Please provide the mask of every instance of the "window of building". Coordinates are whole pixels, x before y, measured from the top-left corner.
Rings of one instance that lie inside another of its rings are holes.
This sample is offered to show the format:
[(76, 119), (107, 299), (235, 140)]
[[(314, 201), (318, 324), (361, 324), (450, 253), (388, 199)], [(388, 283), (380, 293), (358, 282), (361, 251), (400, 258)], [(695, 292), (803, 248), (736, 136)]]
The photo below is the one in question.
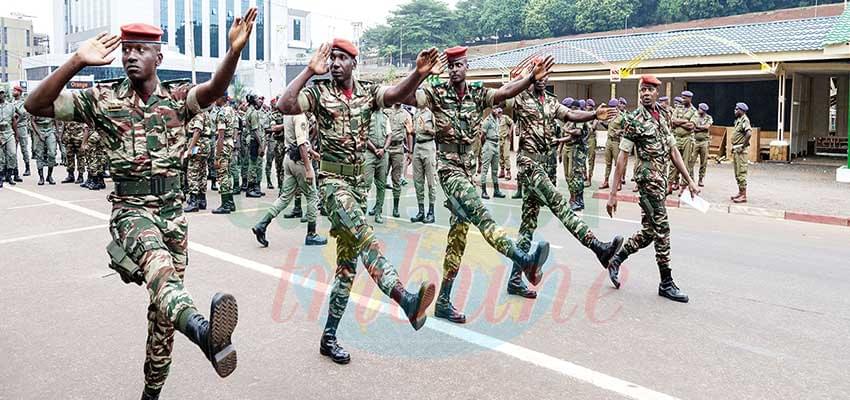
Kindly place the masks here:
[(186, 54), (185, 41), (185, 21), (186, 17), (185, 12), (185, 5), (184, 0), (174, 0), (175, 8), (175, 23), (176, 27), (175, 32), (175, 41), (180, 53)]
[(32, 46), (31, 37), (31, 32), (27, 29), (26, 31), (25, 29), (26, 39), (26, 45), (27, 47), (31, 47)]
[[(229, 33), (234, 20), (234, 0), (226, 0), (226, 27), (225, 34)], [(226, 50), (230, 50), (230, 44), (229, 40), (225, 40), (226, 46)]]
[(210, 57), (219, 57), (219, 31), (218, 20), (219, 16), (218, 9), (218, 0), (210, 0), (210, 17), (209, 15), (210, 23)]
[(4, 49), (2, 53), (0, 53), (0, 66), (5, 67), (9, 66), (8, 65), (7, 63), (8, 51)]
[(197, 56), (203, 56), (202, 43), (202, 7), (201, 0), (192, 0), (192, 7), (193, 29), (193, 36), (194, 54)]
[(302, 35), (301, 36), (302, 23), (301, 19), (297, 18), (294, 18), (293, 20), (292, 35), (293, 33), (292, 40), (295, 41), (301, 41)]
[(167, 43), (169, 39), (168, 32), (169, 31), (168, 26), (168, 0), (160, 0), (160, 28), (163, 32), (162, 41)]
[(2, 35), (3, 43), (8, 43), (8, 27), (5, 27), (4, 25)]
[[(250, 58), (250, 41), (248, 41), (242, 51), (241, 55), (241, 59), (244, 60), (249, 60)], [(250, 1), (248, 0), (241, 0), (241, 12), (242, 16), (247, 11), (250, 6)]]
[(255, 32), (256, 38), (256, 60), (264, 60), (264, 39), (265, 15), (264, 8), (265, 0), (257, 0), (257, 4), (258, 12), (256, 22)]

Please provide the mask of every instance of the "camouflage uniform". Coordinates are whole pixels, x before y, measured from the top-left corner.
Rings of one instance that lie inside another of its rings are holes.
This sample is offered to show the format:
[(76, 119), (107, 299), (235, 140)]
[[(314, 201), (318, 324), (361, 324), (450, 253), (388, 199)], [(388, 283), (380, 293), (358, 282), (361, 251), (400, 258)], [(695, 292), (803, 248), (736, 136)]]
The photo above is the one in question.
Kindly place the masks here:
[(262, 111), (257, 109), (253, 106), (249, 106), (249, 110), (246, 114), (246, 141), (249, 149), (248, 178), (249, 185), (255, 185), (259, 189), (260, 180), (262, 176), (264, 163), (263, 158), (259, 153), (260, 149), (263, 149), (264, 145), (265, 131), (262, 124), (261, 117)]
[[(17, 160), (16, 143), (14, 133), (12, 126), (14, 116), (16, 112), (15, 105), (8, 100), (0, 105), (0, 173), (12, 174), (17, 167)], [(20, 129), (20, 123), (17, 128)]]
[(284, 120), (283, 114), (275, 107), (269, 114), (268, 118), (269, 120), (268, 148), (266, 156), (267, 158), (267, 164), (266, 171), (268, 183), (271, 183), (271, 164), (273, 164), (275, 172), (275, 180), (279, 189), (283, 183), (284, 177), (284, 163), (286, 152), (286, 147), (284, 143), (284, 131), (275, 132), (271, 132), (272, 127), (283, 124)]
[(746, 190), (747, 184), (748, 160), (748, 151), (749, 143), (746, 139), (746, 135), (751, 129), (751, 124), (748, 116), (745, 114), (735, 119), (734, 125), (734, 132), (732, 138), (732, 149), (734, 165), (734, 174), (740, 191)]
[(397, 294), (404, 290), (395, 267), (383, 256), (371, 226), (367, 222), (363, 210), (367, 195), (363, 190), (363, 154), (368, 138), (372, 116), (385, 107), (383, 99), (386, 88), (365, 81), (355, 81), (351, 98), (347, 98), (333, 80), (315, 80), (312, 87), (302, 89), (298, 96), (298, 103), (302, 111), (311, 113), (316, 116), (321, 142), (321, 159), (320, 172), (323, 177), (320, 195), (324, 197), (324, 206), (332, 226), (330, 232), (337, 241), (337, 269), (330, 295), (328, 317), (323, 335), (335, 336), (337, 327), (346, 307), (356, 271), (358, 257), (382, 292), (398, 301)]
[(53, 118), (33, 116), (31, 122), (34, 127), (32, 138), (33, 138), (34, 150), (33, 156), (36, 160), (37, 166), (39, 170), (45, 167), (51, 168), (56, 165), (56, 156), (57, 144), (55, 126), (55, 122)]
[(438, 149), (438, 178), (447, 198), (445, 205), (451, 213), (446, 252), (444, 262), (443, 281), (437, 303), (437, 309), (453, 309), (450, 300), (451, 287), (460, 267), (461, 259), (465, 251), (467, 235), (470, 223), (477, 227), (489, 245), (505, 256), (512, 258), (518, 254), (516, 244), (496, 222), (482, 202), (473, 182), (476, 158), (471, 145), (480, 133), (484, 109), (492, 108), (496, 90), (484, 87), (480, 82), (466, 84), (464, 96), (460, 97), (451, 84), (446, 81), (427, 88), (416, 92), (417, 107), (430, 109), (433, 113), (436, 128)]
[(210, 117), (207, 112), (202, 112), (194, 115), (188, 124), (188, 134), (189, 141), (194, 134), (195, 130), (200, 130), (200, 135), (196, 144), (197, 152), (193, 149), (188, 149), (189, 164), (187, 170), (189, 193), (193, 195), (198, 195), (206, 193), (208, 168), (207, 164), (211, 139), (211, 126)]
[(665, 203), (668, 179), (667, 167), (670, 159), (671, 149), (678, 144), (670, 129), (671, 116), (665, 109), (653, 113), (641, 104), (633, 111), (625, 115), (623, 122), (624, 132), (620, 144), (621, 151), (630, 152), (635, 148), (637, 157), (635, 178), (640, 194), (639, 204), (642, 212), (642, 229), (627, 240), (617, 256), (623, 259), (654, 243), (656, 254), (656, 259), (662, 282), (671, 277), (670, 260), (670, 228)]
[(234, 151), (234, 155), (235, 161), (231, 164), (237, 176), (233, 179), (235, 184), (241, 183), (242, 188), (248, 188), (249, 165), (250, 159), (249, 144), (251, 140), (247, 123), (247, 111), (238, 110), (237, 113), (239, 124), (239, 135), (236, 139), (238, 142), (238, 151)]
[[(680, 126), (675, 128), (673, 132), (675, 136), (678, 149), (687, 165), (690, 161), (694, 147), (694, 130)], [(696, 124), (698, 120), (698, 112), (692, 104), (691, 106), (674, 108), (672, 114), (672, 119), (683, 119)], [(679, 171), (675, 168), (671, 168), (670, 173), (670, 183), (675, 184), (679, 183)]]
[(507, 176), (511, 176), (511, 170), (510, 149), (512, 137), (511, 136), (511, 132), (515, 122), (509, 117), (504, 115), (498, 118), (499, 144), (499, 164), (505, 171)]
[(586, 168), (586, 175), (585, 188), (591, 184), (593, 175), (595, 168), (595, 162), (597, 146), (597, 138), (596, 131), (598, 127), (598, 121), (592, 121), (587, 123), (588, 135), (587, 139)]
[[(570, 233), (585, 247), (590, 247), (596, 238), (588, 225), (571, 210), (570, 206), (548, 177), (546, 169), (553, 142), (556, 137), (556, 120), (563, 120), (569, 111), (556, 97), (546, 92), (542, 101), (530, 91), (526, 91), (506, 102), (505, 113), (514, 117), (520, 139), (520, 149), (517, 156), (517, 164), (520, 171), (518, 179), (523, 188), (522, 221), (519, 230), (518, 247), (525, 252), (529, 251), (534, 233), (537, 227), (539, 213), (541, 206), (548, 207)], [(522, 286), (520, 266), (514, 264), (510, 281), (511, 285)]]
[(223, 144), (221, 152), (215, 154), (218, 165), (217, 171), (219, 187), (219, 192), (226, 195), (234, 193), (234, 178), (238, 176), (238, 172), (233, 170), (234, 146), (234, 140), (238, 127), (238, 118), (234, 109), (229, 105), (224, 105), (217, 111), (215, 124), (216, 128), (216, 141), (219, 130), (224, 130)]
[(699, 170), (699, 181), (702, 182), (706, 173), (709, 153), (710, 135), (708, 128), (713, 124), (713, 117), (706, 113), (703, 117), (698, 116), (696, 123), (697, 127), (704, 127), (704, 130), (695, 131), (695, 145), (688, 166), (689, 173), (694, 177), (694, 169), (697, 159), (700, 159)]
[[(376, 216), (382, 215), (385, 192), (386, 180), (388, 172), (388, 163), (389, 155), (386, 151), (380, 158), (366, 146), (364, 157), (364, 175), (362, 190), (367, 197), (374, 181), (376, 192), (376, 201), (373, 209)], [(387, 137), (391, 129), (389, 123), (389, 118), (384, 111), (378, 111), (371, 114), (367, 140), (369, 140), (375, 148), (379, 150), (383, 148)], [(364, 201), (362, 205), (364, 208), (368, 205)]]
[(482, 147), (482, 170), (480, 180), (482, 191), (486, 191), (487, 174), (490, 173), (492, 182), (494, 187), (494, 191), (498, 191), (498, 184), (499, 156), (499, 123), (491, 113), (484, 121), (482, 128), (484, 132), (484, 143)]
[[(73, 176), (75, 169), (75, 164), (79, 177), (83, 175), (86, 169), (86, 160), (82, 153), (81, 147), (83, 137), (87, 128), (85, 124), (71, 121), (64, 122), (63, 134), (62, 138), (66, 149), (66, 166), (69, 176)], [(80, 181), (82, 178), (78, 178)]]
[(102, 176), (106, 170), (108, 162), (108, 156), (106, 150), (106, 144), (104, 139), (100, 133), (96, 130), (90, 130), (90, 134), (87, 143), (87, 147), (83, 155), (85, 159), (86, 170), (90, 176)]
[(402, 187), (401, 182), (405, 166), (405, 158), (404, 145), (407, 135), (407, 127), (412, 123), (410, 114), (401, 107), (396, 108), (394, 107), (386, 110), (390, 124), (390, 132), (391, 138), (390, 145), (387, 151), (388, 155), (388, 167), (392, 182), (392, 191), (394, 202), (394, 214), (397, 210)]
[(418, 204), (424, 204), (426, 182), (428, 189), (428, 201), (432, 210), (436, 199), (436, 189), (435, 185), (436, 175), (436, 146), (434, 138), (435, 134), (435, 130), (433, 118), (433, 113), (429, 110), (426, 109), (422, 110), (418, 110), (414, 118), (415, 145), (413, 151), (413, 177), (415, 190)]
[[(174, 328), (184, 333), (188, 318), (197, 312), (191, 297), (184, 287), (183, 278), (188, 261), (187, 242), (187, 220), (182, 211), (183, 195), (180, 191), (181, 153), (186, 145), (185, 125), (193, 115), (201, 111), (195, 96), (195, 89), (189, 90), (185, 100), (175, 97), (171, 87), (158, 83), (147, 104), (139, 103), (128, 79), (108, 87), (101, 86), (75, 93), (63, 91), (53, 104), (56, 119), (89, 124), (102, 134), (109, 154), (115, 188), (108, 198), (113, 205), (109, 226), (113, 241), (109, 248), (113, 268), (122, 273), (127, 271), (118, 266), (130, 262), (139, 268), (144, 278), (136, 283), (146, 282), (149, 296), (147, 354), (144, 368), (146, 388), (156, 390), (162, 387), (170, 369)], [(129, 274), (128, 281), (138, 276)]]
[(591, 123), (575, 123), (575, 128), (580, 129), (582, 133), (571, 146), (572, 152), (570, 163), (570, 172), (568, 180), (569, 191), (578, 201), (583, 195), (584, 184), (587, 171), (588, 139), (591, 133)]
[(20, 148), (22, 154), (23, 162), (27, 172), (30, 168), (30, 158), (31, 152), (30, 146), (31, 136), (29, 132), (30, 114), (25, 110), (24, 105), (25, 100), (24, 100), (22, 95), (21, 99), (15, 102), (16, 113), (18, 116), (17, 127), (18, 125), (18, 145)]
[[(605, 150), (605, 171), (604, 180), (607, 181), (611, 179), (612, 166), (615, 164), (619, 153), (620, 140), (623, 133), (623, 122), (624, 114), (621, 113), (608, 124), (608, 132)], [(614, 183), (619, 185), (619, 181)]]

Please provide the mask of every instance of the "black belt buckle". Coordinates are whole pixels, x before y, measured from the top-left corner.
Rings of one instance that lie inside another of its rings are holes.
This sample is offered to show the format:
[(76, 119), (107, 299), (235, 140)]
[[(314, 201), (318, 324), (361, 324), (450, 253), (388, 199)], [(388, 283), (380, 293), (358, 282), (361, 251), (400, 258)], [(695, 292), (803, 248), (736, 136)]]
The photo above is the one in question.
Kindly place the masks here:
[(160, 176), (155, 176), (150, 178), (150, 189), (152, 195), (160, 195), (165, 193), (165, 179)]

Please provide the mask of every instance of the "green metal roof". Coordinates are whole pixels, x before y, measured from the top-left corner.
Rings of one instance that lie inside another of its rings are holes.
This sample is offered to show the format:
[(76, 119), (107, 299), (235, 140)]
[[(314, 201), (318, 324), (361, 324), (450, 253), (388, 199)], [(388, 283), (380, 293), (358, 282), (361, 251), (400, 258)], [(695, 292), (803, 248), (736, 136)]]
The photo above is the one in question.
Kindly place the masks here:
[(823, 44), (825, 46), (837, 44), (844, 44), (850, 42), (850, 13), (848, 8), (845, 8), (844, 12), (840, 15), (835, 23), (824, 39)]

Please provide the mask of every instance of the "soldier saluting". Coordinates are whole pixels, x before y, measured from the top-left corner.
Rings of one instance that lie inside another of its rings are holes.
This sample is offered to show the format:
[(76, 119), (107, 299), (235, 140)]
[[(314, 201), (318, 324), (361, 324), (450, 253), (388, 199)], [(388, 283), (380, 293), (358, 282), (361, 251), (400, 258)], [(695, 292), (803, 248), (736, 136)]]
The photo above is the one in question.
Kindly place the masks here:
[[(110, 267), (116, 270), (124, 281), (145, 284), (150, 296), (147, 350), (143, 399), (157, 399), (169, 371), (174, 330), (181, 332), (201, 349), (219, 375), (226, 378), (237, 366), (236, 352), (230, 340), (238, 318), (237, 303), (232, 295), (219, 293), (213, 296), (209, 320), (202, 316), (184, 286), (183, 277), (187, 262), (187, 220), (182, 211), (183, 194), (180, 189), (181, 158), (186, 146), (185, 126), (191, 118), (210, 105), (229, 85), (243, 48), (249, 40), (257, 13), (256, 8), (250, 8), (244, 17), (235, 20), (229, 33), (230, 48), (210, 81), (191, 88), (163, 85), (156, 76), (156, 68), (162, 61), (160, 28), (144, 24), (130, 24), (121, 27), (121, 37), (103, 32), (86, 42), (58, 69), (45, 79), (26, 101), (25, 108), (33, 115), (86, 123), (103, 134), (108, 150), (115, 187), (109, 198), (113, 205), (109, 228), (114, 239), (107, 248), (111, 261)], [(109, 87), (97, 87), (77, 93), (62, 90), (66, 83), (84, 67), (110, 64), (114, 58), (110, 54), (120, 46), (126, 79)]]

